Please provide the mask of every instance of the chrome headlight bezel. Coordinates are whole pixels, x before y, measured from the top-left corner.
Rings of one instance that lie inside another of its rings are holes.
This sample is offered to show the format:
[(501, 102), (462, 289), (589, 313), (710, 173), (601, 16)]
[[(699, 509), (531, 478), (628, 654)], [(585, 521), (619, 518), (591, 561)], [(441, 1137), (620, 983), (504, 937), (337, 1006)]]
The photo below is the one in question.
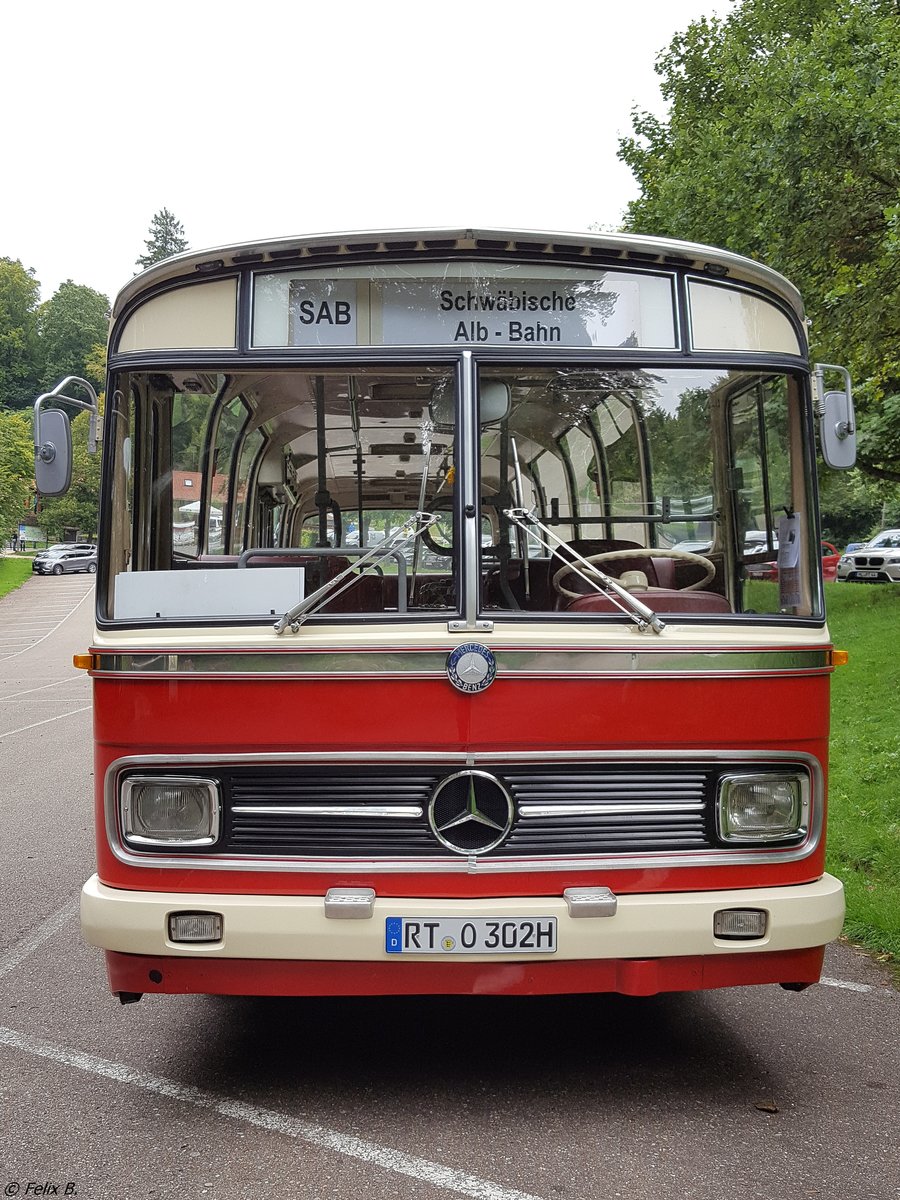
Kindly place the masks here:
[[(176, 775), (142, 775), (128, 775), (121, 781), (119, 801), (120, 830), (123, 843), (136, 849), (152, 847), (171, 848), (192, 848), (212, 846), (219, 840), (222, 823), (222, 800), (219, 780), (207, 777)], [(138, 788), (153, 787), (166, 788), (196, 788), (205, 798), (205, 811), (197, 825), (196, 835), (182, 836), (177, 832), (170, 836), (148, 833), (138, 811), (139, 803)]]
[[(807, 837), (810, 829), (811, 807), (811, 792), (809, 776), (800, 770), (745, 773), (730, 773), (719, 779), (716, 800), (716, 829), (718, 840), (729, 845), (764, 846), (774, 843), (796, 845)], [(775, 787), (789, 785), (794, 789), (790, 823), (785, 823), (781, 827), (761, 828), (741, 828), (730, 806), (734, 801), (739, 787), (767, 785)]]

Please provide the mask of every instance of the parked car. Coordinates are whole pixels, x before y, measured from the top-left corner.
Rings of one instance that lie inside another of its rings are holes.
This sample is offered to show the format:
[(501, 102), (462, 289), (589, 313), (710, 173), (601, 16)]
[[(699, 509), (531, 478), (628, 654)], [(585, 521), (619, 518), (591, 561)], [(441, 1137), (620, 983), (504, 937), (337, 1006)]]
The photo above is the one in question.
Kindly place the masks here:
[(97, 549), (96, 544), (87, 542), (67, 542), (54, 544), (40, 551), (35, 555), (35, 559), (42, 559), (48, 556), (54, 556), (60, 553), (72, 551), (95, 552)]
[(862, 547), (852, 552), (845, 552), (840, 558), (837, 569), (837, 577), (839, 581), (873, 583), (900, 583), (900, 529), (884, 530)]
[(86, 572), (92, 574), (97, 572), (97, 547), (89, 543), (56, 544), (36, 555), (32, 563), (32, 573), (60, 575), (68, 573)]
[[(744, 571), (748, 577), (760, 579), (777, 580), (779, 573), (777, 558), (778, 552), (778, 545), (776, 540), (774, 547), (774, 556), (767, 561), (747, 564)], [(836, 580), (838, 565), (841, 555), (835, 546), (829, 542), (823, 541), (819, 544), (822, 560), (823, 576), (824, 582), (832, 582)], [(745, 554), (754, 547), (745, 545)]]
[(767, 533), (761, 530), (747, 530), (744, 535), (744, 542), (742, 554), (745, 559), (751, 556), (758, 556), (769, 550), (766, 560), (758, 559), (745, 563), (744, 571), (747, 578), (760, 579), (777, 579), (778, 538), (773, 536), (770, 550)]
[(837, 569), (841, 554), (833, 544), (823, 541), (821, 545), (823, 576), (825, 582), (836, 581), (837, 575)]

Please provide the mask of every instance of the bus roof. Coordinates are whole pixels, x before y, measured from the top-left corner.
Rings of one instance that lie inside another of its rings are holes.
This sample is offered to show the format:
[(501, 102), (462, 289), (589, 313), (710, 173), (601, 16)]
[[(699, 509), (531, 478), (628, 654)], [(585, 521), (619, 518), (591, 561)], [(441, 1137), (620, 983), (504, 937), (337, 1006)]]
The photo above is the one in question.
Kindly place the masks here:
[(487, 257), (536, 258), (563, 263), (591, 260), (601, 265), (681, 266), (711, 276), (760, 285), (781, 297), (803, 320), (804, 312), (800, 293), (784, 276), (754, 260), (713, 247), (672, 239), (630, 234), (471, 229), (444, 229), (363, 231), (277, 238), (182, 253), (164, 260), (136, 276), (120, 290), (113, 306), (113, 320), (143, 291), (169, 281), (203, 278), (244, 267), (287, 266), (296, 260), (335, 261), (410, 258), (442, 259), (483, 254)]

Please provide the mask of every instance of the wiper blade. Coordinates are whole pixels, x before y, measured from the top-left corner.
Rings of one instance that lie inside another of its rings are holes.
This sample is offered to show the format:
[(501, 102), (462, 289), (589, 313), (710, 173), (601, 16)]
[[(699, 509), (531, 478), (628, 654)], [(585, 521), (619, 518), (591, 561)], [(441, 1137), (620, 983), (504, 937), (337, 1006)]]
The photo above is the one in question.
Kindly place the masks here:
[[(534, 512), (521, 508), (504, 509), (504, 515), (518, 527), (535, 538), (553, 557), (557, 557), (594, 590), (606, 592), (613, 604), (634, 621), (642, 632), (650, 627), (659, 635), (666, 629), (665, 624), (652, 609), (639, 600), (616, 580), (581, 555), (551, 529), (544, 525), (535, 517)], [(565, 551), (566, 557), (559, 553), (560, 547)], [(547, 538), (552, 538), (556, 545), (551, 545)], [(535, 528), (541, 533), (534, 533)]]
[(294, 606), (275, 623), (274, 630), (279, 635), (290, 626), (291, 632), (296, 633), (305, 621), (322, 607), (326, 601), (339, 595), (353, 584), (365, 570), (376, 567), (419, 538), (421, 534), (438, 520), (438, 515), (420, 511), (414, 514), (376, 546)]

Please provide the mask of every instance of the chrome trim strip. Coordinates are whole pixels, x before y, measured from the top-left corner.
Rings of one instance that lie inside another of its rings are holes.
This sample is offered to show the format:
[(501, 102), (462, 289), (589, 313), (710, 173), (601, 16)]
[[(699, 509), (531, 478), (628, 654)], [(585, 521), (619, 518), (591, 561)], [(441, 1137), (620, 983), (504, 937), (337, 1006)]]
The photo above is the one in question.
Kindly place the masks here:
[(705, 803), (701, 801), (696, 803), (662, 804), (620, 803), (608, 805), (602, 803), (546, 805), (529, 802), (519, 803), (518, 810), (520, 819), (566, 817), (594, 817), (598, 815), (612, 815), (678, 813), (704, 811)]
[(480, 531), (481, 527), (480, 503), (476, 488), (476, 465), (471, 446), (474, 440), (476, 383), (476, 369), (472, 351), (464, 351), (462, 355), (459, 453), (461, 457), (463, 492), (462, 527), (458, 536), (462, 546), (464, 593), (462, 611), (467, 631), (475, 632), (478, 627)]
[[(820, 843), (824, 822), (824, 777), (820, 763), (813, 755), (797, 752), (719, 749), (692, 751), (537, 751), (477, 753), (435, 751), (357, 752), (233, 755), (170, 755), (125, 756), (110, 763), (104, 779), (104, 801), (107, 841), (115, 857), (126, 865), (138, 867), (257, 872), (303, 872), (313, 874), (471, 874), (486, 875), (530, 872), (543, 873), (594, 870), (637, 870), (699, 866), (750, 865), (797, 862), (811, 855)], [(664, 853), (628, 857), (574, 855), (556, 859), (526, 858), (481, 861), (474, 857), (449, 856), (445, 859), (316, 859), (239, 856), (166, 856), (131, 852), (119, 841), (116, 818), (116, 787), (119, 774), (127, 770), (203, 765), (206, 770), (238, 764), (277, 765), (347, 762), (428, 762), (448, 765), (520, 764), (535, 761), (673, 762), (680, 761), (748, 763), (781, 761), (806, 765), (810, 773), (811, 812), (809, 834), (801, 844), (786, 850), (755, 848)]]
[[(754, 675), (806, 675), (832, 672), (830, 649), (689, 648), (685, 649), (541, 648), (518, 649), (493, 646), (499, 677), (547, 679), (555, 678), (666, 677), (674, 676), (711, 677)], [(384, 679), (389, 678), (446, 678), (446, 658), (452, 644), (438, 649), (400, 648), (335, 650), (207, 651), (108, 654), (95, 652), (98, 663), (91, 675), (111, 673), (137, 678), (178, 676), (230, 678), (299, 675), (308, 678)]]
[(415, 819), (423, 816), (424, 810), (420, 805), (328, 805), (295, 804), (291, 805), (261, 805), (257, 806), (233, 805), (230, 810), (233, 814), (246, 815), (292, 815), (334, 817), (352, 817), (401, 818)]

